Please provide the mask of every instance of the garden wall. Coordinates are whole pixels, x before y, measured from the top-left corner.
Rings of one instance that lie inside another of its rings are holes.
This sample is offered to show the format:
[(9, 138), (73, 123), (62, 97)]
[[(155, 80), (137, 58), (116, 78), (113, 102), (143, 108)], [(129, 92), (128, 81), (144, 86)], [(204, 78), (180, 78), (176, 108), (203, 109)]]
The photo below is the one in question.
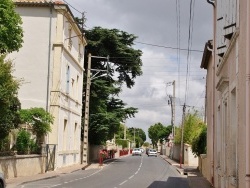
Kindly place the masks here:
[(198, 157), (193, 154), (192, 150), (192, 146), (188, 144), (184, 144), (184, 164), (190, 166), (198, 166)]
[(6, 179), (24, 176), (32, 176), (32, 175), (45, 173), (46, 161), (46, 155), (14, 155), (16, 156), (12, 156), (0, 157), (0, 172), (3, 172), (5, 176)]

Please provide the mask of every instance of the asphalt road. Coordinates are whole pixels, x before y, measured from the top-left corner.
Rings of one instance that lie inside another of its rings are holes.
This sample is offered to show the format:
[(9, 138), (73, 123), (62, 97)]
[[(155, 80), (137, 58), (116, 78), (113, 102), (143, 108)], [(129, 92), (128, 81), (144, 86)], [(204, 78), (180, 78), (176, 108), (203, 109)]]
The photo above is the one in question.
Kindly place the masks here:
[(130, 156), (118, 159), (111, 162), (108, 165), (101, 169), (80, 170), (69, 174), (60, 175), (59, 177), (32, 182), (18, 186), (21, 188), (85, 188), (161, 188), (165, 187), (170, 188), (189, 188), (187, 179), (185, 176), (181, 176), (175, 169), (160, 157), (148, 157), (144, 154), (141, 156)]

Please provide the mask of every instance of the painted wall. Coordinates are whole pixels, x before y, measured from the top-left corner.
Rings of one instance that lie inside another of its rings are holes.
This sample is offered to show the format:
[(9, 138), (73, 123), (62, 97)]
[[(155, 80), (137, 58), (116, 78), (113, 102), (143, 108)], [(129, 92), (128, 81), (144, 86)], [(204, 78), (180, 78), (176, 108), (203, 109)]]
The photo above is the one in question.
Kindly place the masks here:
[[(22, 108), (41, 107), (46, 108), (46, 104), (48, 68), (48, 58), (49, 50), (53, 50), (49, 48), (49, 40), (50, 22), (49, 17), (52, 16), (52, 34), (51, 39), (53, 42), (55, 35), (55, 27), (56, 15), (54, 11), (51, 16), (49, 8), (39, 7), (28, 8), (26, 7), (19, 7), (15, 10), (21, 15), (23, 23), (22, 26), (24, 31), (23, 44), (22, 48), (17, 52), (13, 53), (8, 56), (15, 64), (15, 70), (14, 75), (18, 78), (23, 80), (19, 90), (19, 98), (22, 104)], [(53, 71), (52, 66), (51, 67), (51, 71)]]

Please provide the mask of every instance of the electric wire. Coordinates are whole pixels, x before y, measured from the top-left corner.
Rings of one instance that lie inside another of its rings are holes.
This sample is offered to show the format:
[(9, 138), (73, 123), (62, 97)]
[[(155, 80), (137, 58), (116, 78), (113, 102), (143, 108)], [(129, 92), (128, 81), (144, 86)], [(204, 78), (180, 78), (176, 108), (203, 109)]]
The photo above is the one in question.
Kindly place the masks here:
[(190, 4), (189, 17), (189, 21), (188, 36), (188, 46), (187, 59), (186, 74), (186, 81), (185, 96), (185, 105), (187, 100), (188, 94), (188, 90), (189, 84), (188, 79), (189, 81), (189, 64), (191, 55), (190, 52), (191, 47), (192, 31), (192, 22), (193, 18), (192, 20), (193, 10), (193, 0), (190, 0)]
[(179, 104), (180, 102), (180, 74), (179, 76), (180, 72), (180, 49), (179, 51), (180, 45), (180, 35), (181, 31), (180, 28), (181, 30), (180, 23), (180, 4), (179, 0), (176, 0), (176, 7), (177, 23), (177, 47), (178, 47), (177, 51), (177, 55), (178, 71), (178, 94)]
[(151, 46), (164, 48), (176, 50), (185, 51), (191, 51), (203, 53), (203, 51), (202, 50), (188, 49), (177, 47), (166, 46), (155, 44), (148, 43), (137, 41), (133, 41), (136, 43), (147, 45)]

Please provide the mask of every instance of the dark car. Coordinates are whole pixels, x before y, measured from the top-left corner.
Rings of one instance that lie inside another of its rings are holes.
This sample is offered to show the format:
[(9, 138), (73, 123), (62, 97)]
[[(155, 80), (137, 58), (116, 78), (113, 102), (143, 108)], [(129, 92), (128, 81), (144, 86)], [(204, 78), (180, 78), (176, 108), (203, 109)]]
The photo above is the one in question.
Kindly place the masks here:
[(4, 177), (4, 175), (1, 171), (0, 173), (0, 188), (5, 188), (6, 187), (6, 183)]

